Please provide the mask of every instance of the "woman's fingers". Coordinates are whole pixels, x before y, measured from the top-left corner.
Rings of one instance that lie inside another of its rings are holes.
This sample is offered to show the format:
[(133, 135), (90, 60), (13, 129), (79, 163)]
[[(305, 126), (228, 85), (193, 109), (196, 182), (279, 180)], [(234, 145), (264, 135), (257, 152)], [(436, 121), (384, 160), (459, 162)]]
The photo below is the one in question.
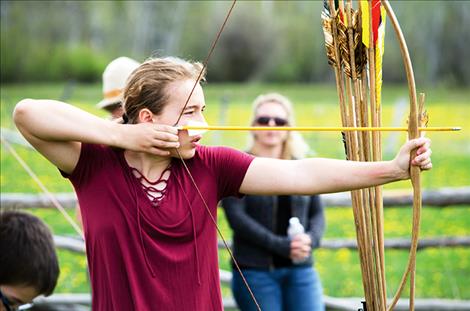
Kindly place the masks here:
[(417, 155), (421, 154), (425, 152), (429, 149), (430, 149), (431, 142), (428, 138), (424, 138), (425, 140), (424, 144), (420, 145), (417, 150)]
[(166, 125), (146, 124), (150, 129), (149, 135), (146, 143), (147, 147), (146, 148), (150, 153), (161, 156), (166, 156), (170, 155), (169, 149), (179, 148), (180, 146), (178, 132), (176, 128)]
[(154, 125), (154, 128), (155, 134), (154, 138), (159, 142), (158, 147), (162, 147), (171, 148), (179, 147), (179, 143), (178, 142), (179, 140), (177, 128), (165, 125)]
[(178, 132), (178, 128), (176, 127), (171, 126), (167, 125), (157, 124), (152, 124), (153, 128), (159, 132), (166, 132), (177, 136)]
[(303, 259), (309, 256), (311, 251), (311, 248), (309, 247), (302, 247), (304, 248), (291, 249), (290, 257), (294, 259)]
[(422, 162), (426, 160), (430, 159), (432, 153), (431, 149), (428, 149), (419, 154), (417, 153), (416, 157), (413, 160), (413, 164), (418, 165)]
[(311, 244), (311, 239), (309, 235), (304, 233), (300, 234), (299, 234), (293, 237), (293, 240), (298, 241), (302, 241), (302, 242), (307, 244)]
[(174, 128), (170, 127), (157, 127), (159, 128), (154, 128), (154, 129), (156, 136), (163, 140), (172, 141), (178, 141), (178, 133), (174, 131)]
[(432, 163), (427, 163), (429, 164), (421, 165), (420, 168), (422, 170), (428, 170), (432, 169)]
[(171, 141), (163, 140), (160, 138), (155, 138), (153, 142), (152, 147), (167, 149), (172, 148), (179, 148), (180, 145), (178, 141)]
[(310, 252), (311, 248), (312, 247), (308, 244), (302, 241), (298, 240), (295, 240), (291, 242), (291, 250), (294, 251), (306, 252)]
[[(431, 143), (430, 139), (423, 137), (419, 138), (413, 139), (404, 144), (397, 155), (395, 161), (398, 167), (401, 171), (404, 176), (400, 178), (409, 178), (409, 164), (420, 167), (423, 170), (428, 170), (432, 168), (431, 157), (432, 151), (430, 148)], [(416, 149), (416, 155), (410, 162), (410, 152)]]
[(308, 235), (308, 239), (302, 236), (303, 235), (297, 235), (291, 242), (291, 247), (290, 258), (300, 260), (304, 259), (310, 255), (311, 251), (310, 239)]
[(432, 168), (432, 163), (430, 158), (426, 158), (419, 160), (415, 160), (413, 164), (420, 167), (423, 170), (428, 170)]
[(428, 170), (432, 169), (432, 163), (428, 163), (428, 164), (420, 166), (420, 169), (423, 170)]
[(180, 146), (177, 128), (166, 125), (160, 125), (149, 123), (138, 123), (140, 124), (123, 125), (126, 126), (123, 136), (123, 145), (124, 149), (127, 149), (140, 152), (146, 152), (161, 156), (166, 156), (170, 155), (169, 149), (179, 148)]
[(413, 139), (409, 141), (404, 145), (407, 150), (407, 152), (411, 152), (411, 150), (416, 149), (417, 149), (418, 154), (421, 153), (422, 153), (429, 149), (431, 142), (429, 138), (424, 137), (420, 137), (420, 138)]
[(413, 159), (412, 164), (416, 166), (419, 166), (421, 169), (426, 170), (430, 169), (432, 167), (431, 158), (432, 150), (430, 149), (424, 149), (420, 148), (420, 154), (416, 153), (419, 154)]

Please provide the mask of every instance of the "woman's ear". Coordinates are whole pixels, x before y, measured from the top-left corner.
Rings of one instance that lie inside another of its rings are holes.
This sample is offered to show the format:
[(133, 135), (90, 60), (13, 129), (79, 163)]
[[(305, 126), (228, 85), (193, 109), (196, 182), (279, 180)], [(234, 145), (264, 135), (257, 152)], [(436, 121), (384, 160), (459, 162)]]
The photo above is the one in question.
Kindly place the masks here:
[(153, 118), (154, 114), (147, 108), (144, 108), (140, 110), (139, 113), (138, 118), (139, 116), (139, 123), (153, 122)]

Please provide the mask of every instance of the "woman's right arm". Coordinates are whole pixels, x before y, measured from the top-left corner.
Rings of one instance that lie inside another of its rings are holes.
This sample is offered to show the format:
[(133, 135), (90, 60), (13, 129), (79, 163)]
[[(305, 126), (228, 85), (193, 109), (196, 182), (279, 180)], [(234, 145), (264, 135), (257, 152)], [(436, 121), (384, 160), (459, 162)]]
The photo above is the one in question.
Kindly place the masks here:
[(51, 100), (42, 100), (24, 99), (17, 104), (14, 111), (14, 122), (21, 133), (36, 149), (61, 170), (67, 173), (72, 173), (79, 159), (81, 143), (102, 144), (142, 152), (146, 152), (158, 155), (168, 155), (167, 148), (174, 148), (178, 146), (177, 130), (169, 126), (150, 123), (141, 123), (134, 125), (125, 125), (102, 119), (75, 107), (62, 102)]

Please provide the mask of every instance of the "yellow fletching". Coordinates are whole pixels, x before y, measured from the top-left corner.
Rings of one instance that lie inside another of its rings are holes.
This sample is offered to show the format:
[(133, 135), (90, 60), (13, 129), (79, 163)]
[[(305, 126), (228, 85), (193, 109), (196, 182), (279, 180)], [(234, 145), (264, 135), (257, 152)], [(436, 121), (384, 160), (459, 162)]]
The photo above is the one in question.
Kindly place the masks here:
[(382, 102), (381, 101), (382, 76), (382, 69), (384, 49), (385, 36), (386, 20), (386, 12), (385, 8), (381, 5), (381, 23), (378, 29), (378, 35), (376, 47), (375, 51), (376, 53), (375, 57), (376, 83), (376, 103), (378, 110)]
[(361, 0), (360, 3), (361, 12), (362, 20), (362, 41), (364, 45), (368, 48), (369, 46), (369, 23), (370, 15), (369, 4), (367, 0)]

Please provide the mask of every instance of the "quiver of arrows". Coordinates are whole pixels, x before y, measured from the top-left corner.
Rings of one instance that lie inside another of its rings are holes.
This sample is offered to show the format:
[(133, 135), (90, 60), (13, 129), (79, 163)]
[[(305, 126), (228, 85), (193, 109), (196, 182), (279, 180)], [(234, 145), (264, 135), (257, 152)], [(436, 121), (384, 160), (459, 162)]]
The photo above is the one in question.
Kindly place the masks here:
[[(335, 73), (342, 123), (346, 127), (381, 127), (382, 58), (384, 53), (385, 22), (388, 17), (396, 34), (404, 64), (409, 89), (410, 103), (408, 134), (410, 138), (417, 138), (420, 134), (418, 128), (428, 122), (424, 109), (424, 94), (420, 94), (419, 107), (416, 93), (416, 89), (411, 61), (404, 37), (395, 15), (387, 0), (360, 0), (357, 11), (353, 9), (352, 0), (346, 0), (346, 9), (343, 0), (324, 0), (324, 9), (321, 15), (327, 58)], [(406, 268), (394, 297), (388, 303), (385, 273), (384, 229), (382, 187), (373, 187), (352, 191), (351, 196), (365, 299), (364, 310), (373, 311), (392, 311), (400, 296), (409, 276), (410, 288), (409, 310), (414, 310), (416, 255), (418, 243), (421, 205), (421, 186), (419, 168), (411, 166), (409, 171), (413, 188), (413, 215), (410, 252)], [(348, 132), (342, 133), (347, 159), (355, 161), (378, 161), (382, 160), (381, 137), (380, 132)], [(410, 154), (413, 158), (415, 150)]]
[[(341, 114), (342, 125), (348, 127), (381, 127), (382, 58), (384, 50), (385, 20), (388, 13), (393, 20), (393, 25), (396, 29), (396, 19), (387, 1), (381, 0), (360, 1), (357, 10), (353, 9), (352, 0), (347, 0), (346, 8), (342, 0), (324, 0), (324, 7), (321, 16), (328, 62), (334, 69)], [(392, 310), (397, 301), (408, 275), (411, 275), (410, 282), (410, 310), (413, 310), (414, 290), (414, 276), (416, 247), (419, 225), (419, 215), (420, 204), (413, 205), (414, 217), (417, 221), (418, 225), (413, 225), (412, 239), (415, 243), (410, 252), (410, 259), (396, 295), (389, 306), (387, 306), (385, 270), (384, 231), (382, 191), (381, 186), (351, 191), (352, 203), (364, 292), (367, 310), (378, 311)], [(347, 159), (355, 161), (378, 161), (382, 160), (381, 137), (380, 132), (345, 132), (343, 136)]]
[[(366, 48), (362, 42), (361, 33), (359, 10), (350, 9), (351, 13), (352, 22), (349, 27), (344, 17), (344, 14), (340, 14), (339, 9), (335, 15), (337, 34), (337, 39), (336, 39), (339, 49), (339, 54), (340, 62), (343, 67), (344, 72), (347, 76), (352, 78), (351, 65), (351, 54), (354, 54), (355, 73), (355, 77), (360, 77), (367, 62)], [(336, 56), (332, 30), (332, 18), (330, 15), (329, 11), (325, 10), (321, 14), (323, 31), (325, 39), (325, 45), (328, 63), (333, 66), (337, 66), (338, 62), (337, 56)], [(352, 49), (353, 53), (351, 53), (350, 46), (349, 37), (352, 37)]]

